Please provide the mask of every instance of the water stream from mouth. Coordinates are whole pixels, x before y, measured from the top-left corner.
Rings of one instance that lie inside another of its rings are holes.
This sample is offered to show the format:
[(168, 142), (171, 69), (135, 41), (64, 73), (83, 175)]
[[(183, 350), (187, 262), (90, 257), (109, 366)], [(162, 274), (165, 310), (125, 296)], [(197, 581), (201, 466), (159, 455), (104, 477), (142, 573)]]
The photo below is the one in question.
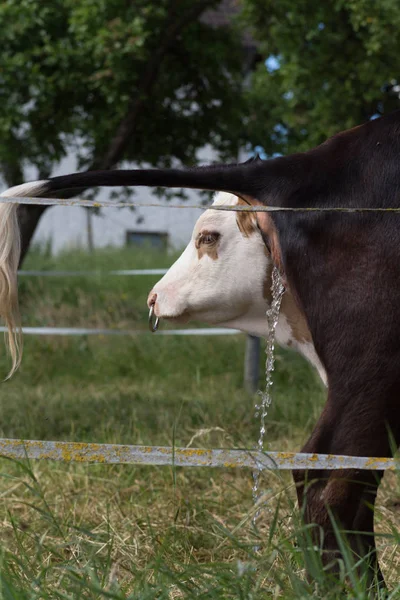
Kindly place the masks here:
[[(255, 416), (260, 418), (260, 433), (256, 449), (261, 452), (264, 450), (265, 424), (265, 420), (272, 401), (272, 385), (273, 387), (272, 375), (274, 370), (275, 356), (275, 332), (278, 321), (282, 298), (285, 290), (278, 268), (274, 266), (272, 273), (272, 283), (271, 288), (272, 296), (271, 305), (266, 314), (268, 325), (268, 333), (266, 347), (265, 390), (257, 392), (260, 397), (260, 402), (255, 405)], [(259, 488), (261, 469), (258, 465), (253, 472), (253, 486), (252, 490), (254, 504), (258, 503), (262, 495)], [(255, 512), (252, 521), (254, 527), (260, 514), (261, 507), (259, 506)]]

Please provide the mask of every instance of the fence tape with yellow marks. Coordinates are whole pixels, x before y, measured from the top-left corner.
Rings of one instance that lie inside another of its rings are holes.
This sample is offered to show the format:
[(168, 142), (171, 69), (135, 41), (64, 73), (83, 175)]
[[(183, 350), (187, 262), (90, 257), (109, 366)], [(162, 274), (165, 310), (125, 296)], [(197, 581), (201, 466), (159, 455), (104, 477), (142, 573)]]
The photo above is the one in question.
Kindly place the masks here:
[(12, 459), (33, 459), (83, 463), (114, 464), (124, 464), (160, 466), (231, 468), (258, 468), (262, 470), (290, 470), (294, 469), (315, 470), (335, 470), (346, 469), (369, 470), (397, 470), (400, 466), (400, 461), (390, 458), (363, 457), (285, 452), (264, 452), (241, 449), (219, 449), (179, 448), (158, 446), (102, 444), (78, 442), (64, 442), (6, 439), (0, 439), (0, 456)]

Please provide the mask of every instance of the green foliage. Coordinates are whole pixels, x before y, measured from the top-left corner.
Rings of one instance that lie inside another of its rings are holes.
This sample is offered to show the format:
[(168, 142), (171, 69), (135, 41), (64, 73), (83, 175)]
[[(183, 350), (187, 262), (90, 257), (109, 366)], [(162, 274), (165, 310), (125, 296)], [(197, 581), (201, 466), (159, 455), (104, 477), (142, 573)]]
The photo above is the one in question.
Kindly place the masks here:
[(6, 0), (0, 4), (1, 51), (0, 90), (0, 164), (19, 167), (28, 163), (48, 173), (75, 142), (80, 168), (101, 163), (119, 127), (129, 113), (133, 122), (123, 154), (117, 158), (163, 166), (177, 160), (184, 163), (195, 161), (195, 151), (209, 143), (224, 155), (235, 154), (241, 127), (241, 97), (242, 61), (240, 45), (232, 28), (213, 29), (198, 18), (203, 10), (219, 3), (215, 0), (204, 2), (159, 0), (155, 2), (116, 0), (53, 0), (49, 3), (38, 0)]
[(258, 40), (264, 60), (271, 56), (276, 59), (276, 67), (268, 70), (263, 62), (258, 66), (249, 95), (252, 107), (249, 123), (249, 133), (253, 142), (262, 145), (268, 153), (302, 151), (320, 143), (329, 136), (341, 130), (361, 123), (376, 114), (381, 114), (400, 107), (398, 84), (400, 80), (400, 3), (396, 0), (331, 0), (324, 2), (309, 0), (243, 0), (246, 18)]
[(399, 106), (399, 81), (400, 3), (396, 0), (331, 0), (325, 3), (306, 0), (242, 0), (245, 25), (251, 28), (264, 58), (275, 57), (278, 68), (267, 70), (263, 61), (259, 64), (247, 94), (242, 93), (243, 68), (240, 30), (234, 20), (229, 27), (212, 28), (199, 18), (200, 10), (219, 5), (218, 0), (199, 3), (198, 15), (193, 0), (170, 1), (80, 0), (55, 0), (51, 3), (38, 0), (7, 0), (0, 5), (0, 23), (2, 34), (0, 84), (0, 164), (14, 174), (28, 162), (43, 172), (49, 172), (75, 143), (80, 168), (102, 163), (120, 127), (131, 114), (133, 120), (122, 152), (117, 158), (162, 166), (195, 162), (197, 150), (209, 142), (224, 158), (234, 155), (239, 145), (247, 140), (264, 147), (268, 154), (303, 150), (321, 142), (329, 135)]

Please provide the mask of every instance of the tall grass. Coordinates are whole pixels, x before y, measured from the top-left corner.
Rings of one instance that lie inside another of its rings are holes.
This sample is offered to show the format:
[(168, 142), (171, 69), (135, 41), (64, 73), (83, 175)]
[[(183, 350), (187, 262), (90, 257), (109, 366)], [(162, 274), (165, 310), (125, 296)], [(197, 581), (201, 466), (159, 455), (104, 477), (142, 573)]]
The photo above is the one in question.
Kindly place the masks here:
[[(88, 465), (19, 461), (0, 460), (0, 521), (1, 527), (0, 598), (170, 599), (181, 598), (261, 600), (267, 598), (304, 599), (369, 598), (367, 586), (349, 555), (344, 562), (341, 576), (333, 580), (323, 569), (319, 552), (313, 547), (308, 530), (299, 523), (292, 480), (288, 473), (265, 473), (262, 479), (265, 505), (255, 531), (252, 525), (251, 475), (247, 470)], [(253, 416), (254, 399), (243, 391), (244, 336), (210, 338), (160, 337), (151, 334), (125, 338), (87, 337), (78, 338), (26, 337), (23, 364), (17, 375), (1, 387), (0, 418), (1, 436), (18, 438), (225, 447), (254, 447), (259, 427)], [(24, 268), (95, 269), (100, 273), (92, 277), (21, 279), (21, 303), (24, 324), (146, 328), (146, 296), (156, 277), (109, 277), (99, 272), (110, 269), (167, 266), (172, 257), (126, 250), (104, 250), (91, 256), (76, 250), (54, 258), (33, 252)], [(278, 350), (273, 401), (268, 417), (267, 440), (268, 449), (297, 450), (308, 436), (324, 402), (324, 392), (313, 370), (298, 355)], [(386, 476), (378, 500), (377, 524), (382, 568), (391, 586), (391, 598), (400, 598), (397, 557), (400, 486), (394, 473)], [(314, 571), (316, 583), (306, 583), (305, 566)], [(0, 360), (1, 372), (8, 372), (4, 354)]]

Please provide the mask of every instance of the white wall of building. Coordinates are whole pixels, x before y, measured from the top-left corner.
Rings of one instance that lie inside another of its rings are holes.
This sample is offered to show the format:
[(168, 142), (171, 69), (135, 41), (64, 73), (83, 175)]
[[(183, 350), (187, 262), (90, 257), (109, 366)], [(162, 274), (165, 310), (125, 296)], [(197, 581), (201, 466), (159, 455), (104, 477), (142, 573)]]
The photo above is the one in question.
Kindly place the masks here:
[[(189, 240), (194, 225), (202, 210), (190, 209), (181, 210), (166, 208), (167, 202), (158, 201), (145, 190), (135, 195), (134, 200), (141, 202), (160, 202), (160, 207), (139, 208), (133, 211), (128, 208), (115, 209), (111, 208), (102, 208), (99, 215), (93, 215), (92, 220), (93, 241), (95, 247), (114, 246), (121, 246), (125, 244), (127, 230), (142, 231), (167, 232), (169, 236), (169, 244), (175, 248), (183, 248)], [(84, 248), (88, 246), (87, 220), (86, 210), (78, 207), (54, 207), (47, 210), (41, 220), (34, 236), (33, 243), (37, 242), (42, 243), (51, 242), (52, 252), (57, 253), (64, 249), (78, 246)], [(198, 203), (200, 198), (193, 193), (190, 198), (191, 202)], [(109, 195), (103, 192), (99, 194), (96, 200), (106, 199)], [(143, 217), (143, 223), (137, 223), (138, 217)]]
[[(171, 247), (179, 249), (184, 247), (189, 241), (195, 222), (202, 213), (202, 209), (174, 209), (166, 207), (172, 202), (160, 200), (151, 193), (150, 189), (140, 186), (131, 200), (143, 203), (158, 203), (159, 207), (138, 208), (133, 211), (128, 208), (102, 208), (99, 215), (93, 214), (92, 221), (93, 241), (95, 247), (114, 246), (123, 246), (126, 242), (126, 230), (161, 232), (167, 232), (169, 236), (169, 243)], [(34, 235), (33, 243), (46, 243), (50, 241), (53, 253), (57, 253), (64, 249), (78, 246), (84, 248), (88, 247), (87, 218), (87, 210), (77, 207), (53, 207), (46, 210)], [(76, 171), (76, 164), (73, 156), (64, 159), (52, 176), (61, 175)], [(175, 203), (182, 204), (200, 204), (203, 200), (196, 191), (188, 190), (188, 201), (182, 201), (179, 197)], [(209, 163), (215, 160), (213, 153), (205, 150), (201, 154), (201, 163)], [(112, 192), (111, 188), (100, 190), (95, 201), (107, 200)], [(35, 178), (34, 173), (27, 173), (27, 179)]]
[[(169, 246), (177, 250), (186, 246), (190, 238), (195, 222), (204, 211), (200, 209), (174, 209), (167, 207), (172, 201), (161, 200), (152, 194), (150, 188), (138, 187), (132, 200), (141, 203), (157, 203), (158, 207), (138, 208), (134, 210), (127, 208), (102, 208), (99, 214), (92, 213), (92, 234), (94, 247), (123, 246), (126, 242), (126, 232), (130, 230), (168, 233)], [(79, 207), (59, 207), (55, 206), (46, 210), (39, 223), (32, 243), (51, 244), (52, 253), (58, 253), (65, 249), (77, 247), (88, 248), (87, 210)], [(51, 176), (73, 173), (77, 170), (75, 158), (71, 155), (65, 158)], [(187, 190), (188, 200), (176, 199), (176, 204), (202, 204), (203, 198), (195, 190)], [(199, 153), (199, 164), (208, 164), (215, 161), (215, 155), (209, 147)], [(95, 201), (107, 200), (115, 189), (107, 188), (99, 191)], [(25, 181), (36, 179), (36, 174), (32, 169), (26, 169)], [(244, 151), (239, 160), (245, 160), (247, 156)], [(0, 188), (3, 190), (7, 188), (2, 181)], [(123, 165), (123, 168), (135, 168), (131, 165)]]

